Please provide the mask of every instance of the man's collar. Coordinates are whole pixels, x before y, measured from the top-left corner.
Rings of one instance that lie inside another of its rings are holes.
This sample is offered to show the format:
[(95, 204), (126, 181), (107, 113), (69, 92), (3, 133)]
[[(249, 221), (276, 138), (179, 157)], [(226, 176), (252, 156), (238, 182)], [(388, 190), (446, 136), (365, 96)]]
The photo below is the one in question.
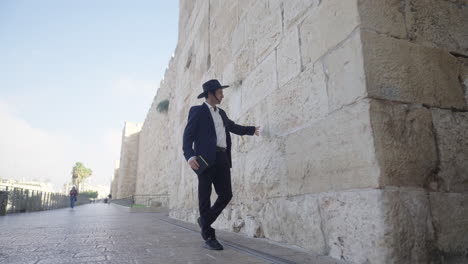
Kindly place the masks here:
[[(213, 109), (214, 111), (215, 108), (205, 101), (204, 103), (207, 105), (210, 110)], [(217, 106), (216, 109), (218, 109)]]

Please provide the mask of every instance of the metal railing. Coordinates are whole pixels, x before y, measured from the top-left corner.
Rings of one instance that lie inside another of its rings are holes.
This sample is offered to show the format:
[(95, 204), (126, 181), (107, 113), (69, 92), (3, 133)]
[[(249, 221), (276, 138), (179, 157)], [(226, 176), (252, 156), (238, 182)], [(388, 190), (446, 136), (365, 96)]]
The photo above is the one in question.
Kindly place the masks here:
[(149, 194), (143, 194), (141, 195), (134, 195), (133, 198), (134, 200), (134, 204), (145, 205), (143, 206), (150, 207), (168, 207), (169, 203), (169, 195), (167, 194), (161, 194), (157, 195)]
[(168, 207), (169, 201), (169, 196), (166, 194), (155, 195), (151, 194), (144, 194), (142, 195), (133, 195), (128, 197), (117, 199), (111, 199), (110, 202), (113, 203), (124, 206), (131, 207), (138, 205), (146, 207)]
[[(68, 207), (70, 206), (70, 200), (68, 195), (57, 193), (37, 191), (23, 188), (0, 185), (0, 215), (4, 215), (12, 213), (31, 212), (36, 211), (49, 210)], [(89, 203), (90, 197), (78, 195), (75, 205), (79, 205)]]

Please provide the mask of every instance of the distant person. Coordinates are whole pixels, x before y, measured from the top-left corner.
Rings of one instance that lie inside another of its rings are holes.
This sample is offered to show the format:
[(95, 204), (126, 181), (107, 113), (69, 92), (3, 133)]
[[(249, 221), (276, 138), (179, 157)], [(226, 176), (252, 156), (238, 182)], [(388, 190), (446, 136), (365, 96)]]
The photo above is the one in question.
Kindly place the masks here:
[[(259, 135), (259, 126), (244, 126), (238, 125), (229, 119), (224, 110), (218, 107), (224, 97), (223, 93), (223, 89), (229, 87), (226, 85), (222, 86), (218, 80), (210, 80), (203, 84), (203, 92), (197, 98), (205, 98), (205, 102), (198, 106), (194, 106), (189, 110), (188, 120), (183, 137), (183, 151), (186, 159), (191, 168), (197, 172), (198, 178), (198, 195), (200, 216), (197, 221), (201, 229), (201, 233), (202, 237), (205, 241), (205, 247), (212, 250), (222, 250), (223, 246), (216, 240), (215, 230), (211, 226), (232, 198), (231, 176), (230, 169), (232, 164), (231, 159), (231, 140), (230, 133), (241, 135)], [(215, 191), (218, 196), (213, 205), (210, 200), (213, 184)], [(198, 171), (201, 165), (197, 160), (198, 159), (208, 167), (202, 172)]]
[(108, 197), (107, 201), (104, 201), (109, 204), (110, 204), (112, 198), (112, 194), (109, 194)]
[(72, 187), (72, 188), (70, 192), (70, 207), (73, 208), (74, 208), (74, 205), (77, 200), (78, 191), (77, 191), (75, 187)]

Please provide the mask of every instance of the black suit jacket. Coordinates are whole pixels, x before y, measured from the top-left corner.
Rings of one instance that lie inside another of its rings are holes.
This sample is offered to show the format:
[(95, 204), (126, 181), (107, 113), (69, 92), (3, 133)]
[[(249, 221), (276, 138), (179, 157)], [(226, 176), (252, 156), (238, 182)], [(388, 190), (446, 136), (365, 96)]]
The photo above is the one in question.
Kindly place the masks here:
[[(189, 113), (188, 120), (183, 137), (183, 151), (185, 159), (188, 160), (193, 156), (202, 155), (209, 165), (213, 165), (216, 158), (216, 148), (217, 138), (213, 119), (208, 106), (204, 103), (201, 105), (191, 107)], [(253, 135), (255, 132), (255, 126), (244, 126), (238, 125), (227, 117), (225, 111), (218, 107), (221, 116), (225, 127), (228, 159), (230, 167), (232, 167), (231, 150), (231, 144), (230, 132), (239, 135)]]

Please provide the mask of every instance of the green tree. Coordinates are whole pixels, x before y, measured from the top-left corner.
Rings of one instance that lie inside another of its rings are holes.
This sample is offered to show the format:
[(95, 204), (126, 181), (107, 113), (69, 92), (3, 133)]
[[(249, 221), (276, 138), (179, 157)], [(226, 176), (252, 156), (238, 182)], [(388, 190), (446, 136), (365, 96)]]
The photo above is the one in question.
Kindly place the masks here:
[(77, 186), (85, 180), (92, 175), (92, 170), (88, 168), (86, 168), (82, 162), (76, 162), (76, 163), (72, 170), (72, 183), (76, 186)]

